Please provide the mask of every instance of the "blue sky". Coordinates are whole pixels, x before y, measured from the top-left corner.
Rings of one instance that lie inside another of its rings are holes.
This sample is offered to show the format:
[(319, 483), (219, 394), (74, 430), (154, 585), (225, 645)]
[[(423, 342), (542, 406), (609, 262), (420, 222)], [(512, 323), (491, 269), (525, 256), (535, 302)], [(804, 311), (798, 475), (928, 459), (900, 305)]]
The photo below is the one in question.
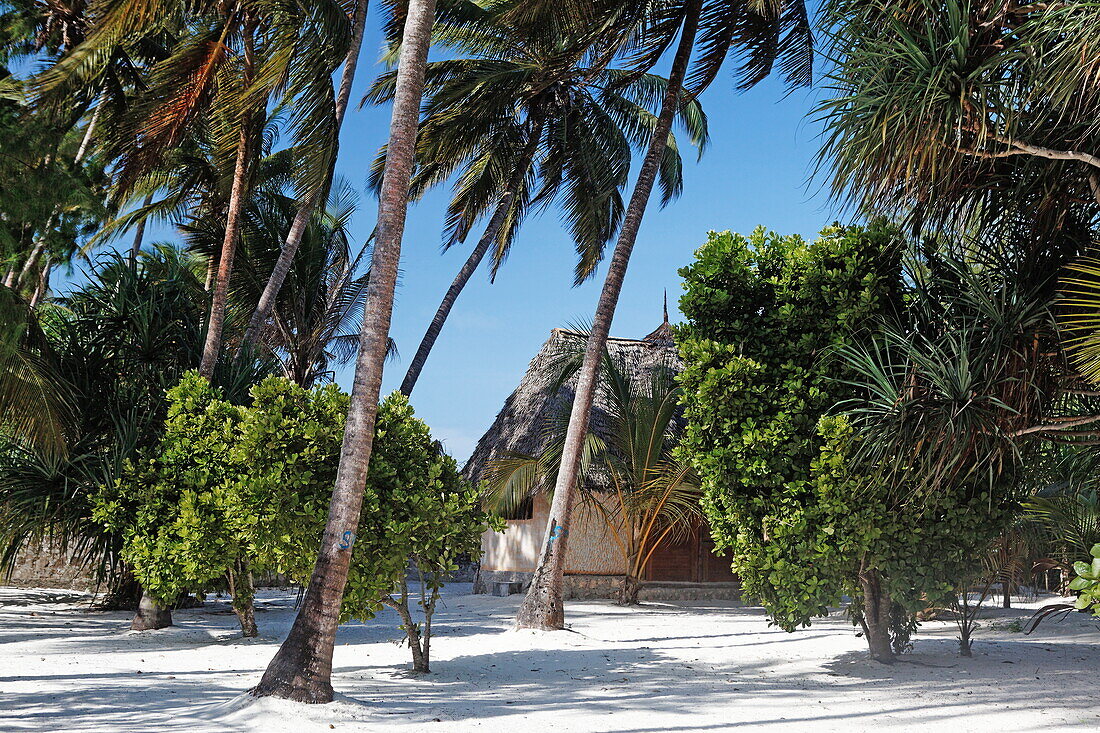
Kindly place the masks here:
[[(748, 231), (761, 224), (785, 233), (812, 235), (835, 217), (817, 182), (808, 184), (817, 147), (818, 128), (807, 117), (814, 94), (802, 89), (784, 98), (782, 85), (769, 81), (744, 94), (737, 94), (729, 74), (719, 79), (702, 99), (709, 117), (712, 143), (699, 164), (692, 153), (685, 155), (684, 194), (664, 209), (651, 202), (636, 246), (612, 330), (614, 336), (641, 337), (660, 324), (662, 291), (668, 290), (671, 320), (679, 320), (676, 304), (682, 291), (677, 269), (687, 264), (710, 230)], [(457, 302), (414, 391), (412, 405), (460, 462), (465, 460), (553, 328), (591, 319), (605, 270), (581, 286), (572, 288), (573, 252), (570, 239), (553, 209), (527, 221), (495, 283), (490, 285), (486, 271), (477, 273)], [(477, 238), (441, 255), (440, 244), (447, 190), (439, 189), (411, 208), (403, 245), (401, 282), (397, 292), (392, 332), (402, 358), (387, 365), (383, 387), (385, 393), (397, 388), (441, 297)], [(389, 108), (350, 111), (342, 134), (339, 173), (361, 188), (371, 159), (387, 134)], [(368, 234), (375, 218), (374, 199), (364, 199), (354, 227), (360, 237)], [(338, 373), (338, 382), (346, 388), (350, 385), (350, 368)], [(357, 85), (357, 100), (369, 81), (364, 73)]]
[[(683, 196), (662, 210), (655, 197), (648, 210), (634, 253), (612, 330), (614, 337), (641, 337), (660, 324), (662, 292), (668, 290), (671, 320), (680, 319), (676, 304), (682, 291), (677, 269), (689, 263), (710, 229), (747, 232), (761, 224), (781, 232), (811, 236), (836, 217), (818, 182), (809, 183), (819, 128), (807, 118), (815, 92), (800, 89), (787, 97), (778, 81), (768, 80), (747, 93), (737, 94), (728, 72), (717, 80), (702, 100), (710, 121), (711, 145), (698, 164), (693, 151), (685, 151)], [(487, 271), (477, 273), (457, 302), (413, 393), (413, 407), (460, 462), (465, 460), (553, 328), (591, 319), (605, 270), (581, 286), (572, 288), (574, 259), (572, 244), (554, 209), (528, 219), (494, 285), (489, 283)], [(392, 331), (402, 358), (387, 364), (382, 393), (396, 389), (443, 294), (477, 237), (441, 255), (441, 234), (448, 191), (439, 188), (409, 210)], [(389, 107), (354, 109), (349, 110), (342, 134), (338, 174), (362, 192), (370, 162), (388, 134)], [(356, 105), (380, 68), (370, 64), (381, 44), (376, 17), (370, 19), (352, 104)], [(352, 230), (360, 242), (370, 234), (377, 210), (374, 199), (364, 195)], [(337, 383), (350, 389), (351, 366), (337, 372)], [(150, 232), (154, 239), (171, 239), (171, 231)]]

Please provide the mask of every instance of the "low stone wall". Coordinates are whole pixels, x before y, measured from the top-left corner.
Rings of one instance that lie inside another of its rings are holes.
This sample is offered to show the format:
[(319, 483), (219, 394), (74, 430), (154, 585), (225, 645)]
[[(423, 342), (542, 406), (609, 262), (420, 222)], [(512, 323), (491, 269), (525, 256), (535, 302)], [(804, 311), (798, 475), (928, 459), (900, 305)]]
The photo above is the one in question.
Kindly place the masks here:
[(51, 541), (26, 545), (17, 555), (11, 575), (0, 576), (0, 583), (18, 587), (56, 588), (86, 591), (94, 591), (96, 586), (92, 570), (75, 561), (73, 549), (63, 550), (59, 544)]
[(690, 582), (651, 582), (644, 583), (639, 593), (639, 601), (691, 601), (714, 600), (741, 601), (741, 591), (740, 584), (735, 582), (692, 583)]
[[(734, 583), (647, 582), (642, 584), (639, 594), (640, 601), (683, 600), (727, 600), (740, 601), (740, 584)], [(564, 577), (563, 592), (565, 600), (580, 600), (611, 599), (615, 597), (622, 582), (622, 575), (576, 575), (568, 574)], [(523, 592), (529, 585), (532, 573), (517, 571), (491, 571), (481, 570), (474, 583), (474, 593), (481, 594), (495, 593), (498, 584), (509, 584), (512, 590)]]

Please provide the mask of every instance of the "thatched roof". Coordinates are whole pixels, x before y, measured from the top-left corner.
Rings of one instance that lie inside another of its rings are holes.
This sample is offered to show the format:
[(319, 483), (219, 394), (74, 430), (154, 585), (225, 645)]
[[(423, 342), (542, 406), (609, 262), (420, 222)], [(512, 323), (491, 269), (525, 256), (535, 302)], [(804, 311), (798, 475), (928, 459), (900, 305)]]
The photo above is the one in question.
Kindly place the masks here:
[[(555, 392), (554, 386), (561, 369), (561, 355), (573, 348), (583, 349), (585, 334), (555, 328), (542, 348), (530, 363), (526, 373), (515, 390), (507, 399), (493, 423), (481, 438), (463, 470), (465, 476), (475, 483), (481, 479), (492, 460), (511, 452), (537, 456), (548, 444), (547, 429), (553, 422), (567, 416), (572, 403), (576, 381), (576, 374)], [(608, 338), (607, 348), (612, 358), (624, 365), (632, 380), (648, 381), (656, 370), (671, 368), (678, 370), (681, 364), (666, 313), (665, 323), (644, 339)], [(605, 436), (609, 419), (606, 412), (607, 398), (598, 389), (589, 428), (598, 435)]]

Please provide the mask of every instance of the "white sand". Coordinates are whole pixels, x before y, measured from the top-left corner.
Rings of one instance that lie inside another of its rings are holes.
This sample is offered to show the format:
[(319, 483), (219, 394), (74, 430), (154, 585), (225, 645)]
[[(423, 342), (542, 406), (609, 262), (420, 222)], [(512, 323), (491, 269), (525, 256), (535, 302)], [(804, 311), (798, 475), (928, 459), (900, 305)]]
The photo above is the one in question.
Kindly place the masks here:
[(1100, 729), (1100, 622), (1078, 613), (1061, 622), (1049, 621), (1030, 637), (1011, 630), (1013, 620), (1026, 620), (1031, 611), (991, 609), (978, 635), (973, 659), (957, 657), (954, 625), (938, 622), (921, 626), (913, 653), (891, 668), (866, 660), (864, 644), (840, 613), (792, 635), (768, 626), (761, 610), (719, 602), (654, 604), (625, 610), (604, 602), (571, 603), (566, 607), (573, 632), (542, 633), (506, 631), (518, 599), (466, 595), (469, 585), (452, 587), (438, 617), (431, 676), (409, 677), (408, 650), (393, 643), (400, 635), (391, 611), (370, 624), (348, 624), (340, 630), (334, 665), (335, 703), (316, 707), (242, 695), (255, 682), (292, 621), (292, 595), (262, 592), (257, 615), (262, 637), (243, 641), (224, 601), (175, 613), (177, 627), (155, 632), (129, 633), (127, 613), (87, 611), (86, 598), (66, 592), (0, 588), (0, 731), (321, 731), (336, 730), (435, 731), (620, 731), (627, 732), (756, 730), (777, 731), (1015, 731)]

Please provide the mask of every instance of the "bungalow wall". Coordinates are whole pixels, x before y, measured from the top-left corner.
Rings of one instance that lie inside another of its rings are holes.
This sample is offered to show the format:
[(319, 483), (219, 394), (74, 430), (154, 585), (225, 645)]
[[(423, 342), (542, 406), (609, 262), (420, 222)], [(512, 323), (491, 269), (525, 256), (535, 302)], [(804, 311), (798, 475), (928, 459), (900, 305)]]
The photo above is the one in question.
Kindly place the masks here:
[[(715, 554), (713, 543), (704, 527), (675, 542), (665, 542), (653, 553), (645, 579), (650, 585), (663, 587), (665, 592), (658, 595), (650, 593), (649, 598), (737, 598), (739, 590), (737, 579), (730, 569), (728, 559)], [(577, 502), (566, 555), (566, 595), (573, 598), (612, 597), (624, 571), (621, 556), (613, 535), (598, 512), (583, 502)], [(505, 533), (487, 532), (482, 537), (483, 554), (475, 592), (493, 592), (495, 583), (526, 584), (535, 569), (549, 520), (549, 501), (542, 495), (534, 497), (530, 519), (510, 520)], [(687, 585), (710, 586), (709, 590), (683, 588)]]

